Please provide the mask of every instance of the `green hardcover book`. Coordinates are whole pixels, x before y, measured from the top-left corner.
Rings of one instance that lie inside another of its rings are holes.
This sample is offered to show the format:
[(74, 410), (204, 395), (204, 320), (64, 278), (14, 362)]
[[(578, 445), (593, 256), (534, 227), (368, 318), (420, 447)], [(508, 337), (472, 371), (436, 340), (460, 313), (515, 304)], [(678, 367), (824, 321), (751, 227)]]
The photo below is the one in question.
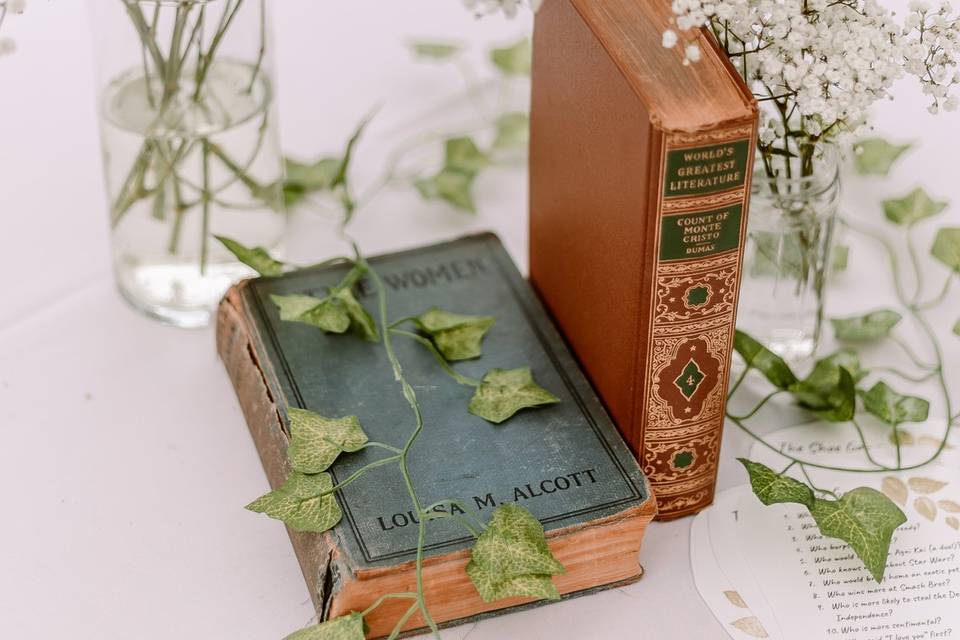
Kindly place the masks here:
[[(550, 549), (567, 571), (553, 580), (563, 598), (633, 581), (643, 575), (638, 556), (643, 534), (656, 509), (647, 481), (542, 307), (496, 237), (488, 233), (369, 260), (384, 282), (391, 320), (417, 315), (433, 307), (469, 315), (495, 316), (496, 321), (483, 340), (483, 357), (453, 364), (460, 374), (480, 379), (486, 371), (530, 366), (535, 381), (561, 399), (559, 403), (520, 412), (501, 424), (493, 424), (466, 411), (474, 389), (454, 383), (422, 344), (396, 335), (396, 351), (422, 406), (425, 427), (410, 454), (411, 477), (424, 505), (454, 497), (484, 523), (498, 504), (521, 504), (543, 523)], [(277, 489), (288, 476), (289, 408), (302, 408), (328, 416), (357, 415), (370, 439), (401, 447), (413, 428), (413, 417), (380, 344), (325, 332), (305, 324), (281, 321), (271, 295), (305, 294), (322, 297), (346, 275), (348, 265), (298, 271), (279, 277), (245, 281), (230, 290), (220, 306), (217, 331), (218, 349), (233, 383), (271, 486)], [(415, 590), (414, 565), (419, 525), (399, 469), (393, 463), (371, 471), (336, 494), (344, 516), (338, 525), (325, 533), (289, 532), (312, 598), (322, 620), (365, 609), (383, 593)], [(427, 603), (436, 622), (449, 625), (502, 610), (540, 604), (520, 597), (485, 604), (464, 572), (474, 540), (455, 520), (431, 520), (426, 528), (424, 577)], [(386, 635), (410, 603), (391, 599), (366, 618), (370, 638)], [(340, 456), (330, 470), (335, 483), (387, 453), (370, 448)], [(356, 298), (373, 313), (377, 299), (368, 280), (355, 286)], [(404, 628), (409, 631), (425, 624), (417, 615)]]

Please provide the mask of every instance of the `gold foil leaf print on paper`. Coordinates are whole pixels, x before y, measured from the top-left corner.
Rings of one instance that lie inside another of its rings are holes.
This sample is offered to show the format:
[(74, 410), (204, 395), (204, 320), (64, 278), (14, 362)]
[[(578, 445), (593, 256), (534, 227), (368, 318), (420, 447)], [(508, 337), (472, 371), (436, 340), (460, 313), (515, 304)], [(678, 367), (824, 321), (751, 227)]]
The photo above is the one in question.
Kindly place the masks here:
[(753, 616), (749, 616), (733, 621), (731, 625), (750, 636), (757, 638), (765, 638), (769, 637), (764, 627), (757, 618)]

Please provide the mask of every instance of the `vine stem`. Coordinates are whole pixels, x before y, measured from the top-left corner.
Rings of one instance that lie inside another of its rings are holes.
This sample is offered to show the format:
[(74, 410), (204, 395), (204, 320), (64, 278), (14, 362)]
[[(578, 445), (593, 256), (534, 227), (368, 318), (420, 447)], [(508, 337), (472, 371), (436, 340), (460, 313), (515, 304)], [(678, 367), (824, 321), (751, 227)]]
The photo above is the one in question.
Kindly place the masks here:
[(394, 328), (389, 328), (389, 332), (412, 339), (425, 347), (434, 357), (443, 370), (453, 379), (458, 383), (465, 386), (478, 387), (482, 384), (480, 381), (463, 375), (454, 370), (446, 359), (431, 341), (415, 333), (400, 329)]
[(424, 594), (423, 575), (424, 548), (427, 519), (409, 473), (408, 462), (409, 452), (421, 433), (424, 425), (422, 414), (414, 389), (404, 377), (402, 367), (395, 352), (390, 330), (386, 298), (386, 289), (379, 275), (359, 253), (358, 248), (354, 246), (358, 265), (364, 272), (369, 274), (377, 293), (380, 324), (383, 329), (382, 334), (383, 344), (392, 367), (395, 379), (401, 384), (404, 396), (414, 415), (415, 427), (404, 446), (400, 455), (399, 466), (408, 493), (415, 510), (419, 514), (415, 577), (417, 588), (417, 605), (425, 622), (429, 626), (435, 637), (439, 639), (439, 630), (426, 605)]

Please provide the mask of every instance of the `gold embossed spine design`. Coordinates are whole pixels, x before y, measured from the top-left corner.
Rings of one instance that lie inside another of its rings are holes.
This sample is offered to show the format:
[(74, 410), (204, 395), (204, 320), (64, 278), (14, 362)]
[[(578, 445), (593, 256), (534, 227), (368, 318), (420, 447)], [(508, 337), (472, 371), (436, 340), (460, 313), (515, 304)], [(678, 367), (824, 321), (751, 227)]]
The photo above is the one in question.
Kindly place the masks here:
[(645, 371), (647, 383), (641, 389), (641, 465), (655, 487), (661, 520), (691, 514), (711, 504), (714, 495), (726, 401), (752, 171), (755, 129), (751, 122), (734, 127), (697, 133), (661, 133), (655, 252), (650, 307), (654, 312), (646, 342)]

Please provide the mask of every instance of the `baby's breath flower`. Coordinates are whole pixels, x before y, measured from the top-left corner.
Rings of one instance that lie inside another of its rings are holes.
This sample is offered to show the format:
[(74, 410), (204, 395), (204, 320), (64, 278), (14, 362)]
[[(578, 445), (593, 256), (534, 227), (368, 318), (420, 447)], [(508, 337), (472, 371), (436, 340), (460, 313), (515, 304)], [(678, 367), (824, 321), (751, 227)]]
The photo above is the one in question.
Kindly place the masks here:
[(761, 148), (784, 151), (811, 150), (823, 142), (850, 138), (863, 125), (868, 107), (879, 99), (891, 98), (890, 89), (896, 80), (906, 74), (916, 77), (930, 102), (928, 110), (932, 113), (960, 108), (960, 100), (954, 93), (960, 82), (960, 18), (947, 1), (911, 0), (904, 20), (898, 24), (891, 13), (876, 0), (673, 0), (674, 27), (663, 34), (663, 45), (669, 48), (683, 43), (686, 63), (697, 62), (701, 51), (693, 45), (697, 30), (704, 26), (711, 30), (770, 117), (760, 118), (759, 133)]
[(482, 16), (497, 12), (501, 12), (508, 17), (515, 17), (522, 6), (529, 7), (532, 11), (537, 11), (543, 0), (462, 0), (465, 7), (472, 11), (478, 16)]
[[(13, 14), (21, 14), (25, 11), (26, 4), (25, 0), (0, 0), (0, 27), (2, 27), (4, 22), (8, 15)], [(16, 43), (12, 38), (0, 36), (0, 57), (13, 53), (16, 49)]]

